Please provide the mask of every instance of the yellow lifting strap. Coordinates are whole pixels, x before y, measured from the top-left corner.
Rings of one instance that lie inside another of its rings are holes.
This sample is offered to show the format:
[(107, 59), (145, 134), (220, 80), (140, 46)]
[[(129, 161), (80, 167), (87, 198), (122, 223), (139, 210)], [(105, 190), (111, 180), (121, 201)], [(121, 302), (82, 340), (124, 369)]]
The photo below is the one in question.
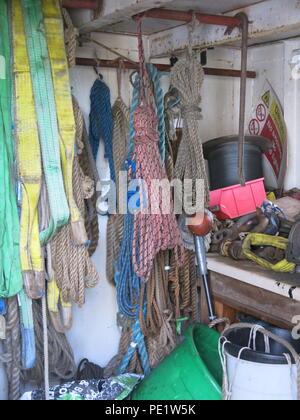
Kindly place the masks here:
[(243, 243), (243, 252), (246, 258), (268, 269), (278, 272), (289, 273), (294, 272), (296, 265), (289, 262), (285, 259), (276, 264), (272, 264), (264, 259), (258, 256), (252, 251), (252, 247), (257, 246), (265, 246), (278, 248), (286, 251), (288, 243), (288, 239), (280, 237), (273, 236), (260, 234), (249, 234), (246, 238)]
[(34, 299), (40, 298), (45, 288), (45, 280), (44, 267), (39, 236), (38, 205), (40, 195), (42, 179), (42, 169), (41, 156), (38, 131), (29, 61), (27, 51), (22, 12), (21, 0), (12, 0), (13, 44), (14, 57), (13, 62), (15, 90), (15, 128), (16, 134), (18, 169), (18, 175), (22, 189), (22, 204), (20, 238), (20, 244), (21, 264), (25, 289), (29, 297)]
[(70, 330), (72, 326), (73, 321), (72, 312), (72, 304), (64, 302), (60, 295), (60, 291), (55, 280), (48, 281), (48, 288), (47, 299), (49, 312), (56, 331), (63, 334)]
[(65, 47), (64, 38), (64, 29), (63, 22), (59, 0), (43, 0), (42, 2), (47, 41), (52, 71), (53, 79), (60, 137), (60, 145), (62, 165), (66, 193), (69, 204), (74, 242), (77, 246), (87, 243), (88, 241), (83, 218), (75, 202), (73, 194), (73, 166), (75, 151), (76, 128), (73, 110), (68, 64)]

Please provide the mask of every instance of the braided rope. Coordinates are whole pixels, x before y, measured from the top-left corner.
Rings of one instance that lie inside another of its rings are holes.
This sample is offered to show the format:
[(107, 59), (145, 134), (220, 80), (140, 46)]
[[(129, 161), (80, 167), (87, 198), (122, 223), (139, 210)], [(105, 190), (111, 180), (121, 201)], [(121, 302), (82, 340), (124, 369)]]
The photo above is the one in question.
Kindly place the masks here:
[[(117, 191), (119, 191), (119, 179), (118, 175), (124, 167), (125, 159), (127, 155), (129, 128), (130, 112), (121, 97), (120, 74), (118, 72), (118, 81), (119, 95), (113, 107), (112, 111), (114, 123), (113, 142), (113, 152), (115, 168), (117, 179)], [(108, 281), (112, 284), (114, 284), (114, 275), (115, 273), (114, 266), (119, 254), (123, 234), (124, 224), (124, 217), (121, 213), (119, 208), (117, 216), (111, 215), (108, 220), (107, 233), (107, 249), (106, 270)]]
[[(64, 302), (72, 302), (77, 304), (81, 307), (85, 302), (85, 287), (92, 288), (99, 282), (99, 276), (93, 264), (90, 259), (87, 246), (77, 246), (73, 243), (72, 228), (69, 223), (58, 234), (51, 243), (52, 258), (52, 262), (54, 269), (56, 282), (58, 287), (61, 291), (61, 295)], [(75, 157), (74, 164), (73, 178), (74, 188), (74, 196), (80, 211), (84, 215), (85, 208), (83, 186), (82, 187), (83, 175), (77, 157)]]
[[(210, 201), (210, 196), (202, 145), (200, 139), (201, 138), (199, 130), (198, 121), (201, 117), (201, 110), (199, 106), (201, 99), (200, 93), (204, 78), (204, 72), (202, 67), (198, 60), (192, 55), (187, 58), (181, 58), (172, 69), (171, 74), (171, 85), (177, 89), (179, 95), (181, 112), (184, 121), (182, 141), (179, 148), (175, 169), (177, 178), (181, 179), (204, 180), (204, 193), (205, 205), (208, 205)], [(195, 191), (193, 192), (193, 201), (196, 202)]]
[[(76, 246), (73, 241), (72, 227), (70, 223), (61, 230), (51, 243), (51, 253), (52, 263), (56, 283), (61, 293), (61, 297), (65, 303), (72, 302), (77, 304), (81, 307), (85, 302), (85, 288), (91, 288), (96, 286), (99, 281), (99, 276), (95, 267), (90, 258), (88, 247), (88, 237), (85, 246)], [(73, 99), (75, 117), (77, 128), (77, 153), (74, 160), (73, 173), (73, 179), (74, 197), (81, 214), (85, 216), (86, 210), (85, 199), (91, 198), (94, 192), (93, 183), (89, 178), (84, 175), (79, 163), (79, 157), (85, 148), (84, 135), (84, 125), (83, 116), (77, 101)], [(96, 214), (93, 219), (93, 223), (98, 225), (98, 219)], [(94, 173), (93, 162), (89, 168), (89, 172)], [(95, 228), (97, 239), (99, 238), (99, 228)], [(59, 327), (59, 332), (64, 330)]]
[[(141, 67), (140, 70), (140, 103), (133, 116), (135, 131), (135, 148), (133, 158), (136, 165), (136, 177), (139, 181), (140, 187), (141, 209), (135, 216), (133, 251), (133, 257), (134, 267), (137, 274), (145, 283), (149, 280), (155, 257), (159, 252), (169, 249), (175, 249), (177, 262), (181, 263), (182, 240), (174, 213), (168, 214), (163, 214), (163, 201), (159, 191), (153, 191), (152, 184), (153, 179), (159, 181), (167, 179), (167, 175), (162, 163), (158, 148), (159, 138), (159, 134), (157, 130), (158, 125), (158, 121), (154, 106), (154, 96), (152, 91), (149, 87), (149, 76), (146, 68), (144, 50), (142, 36), (142, 22), (139, 18), (138, 25), (139, 51)], [(144, 201), (143, 194), (143, 186), (141, 180), (143, 180), (151, 194), (152, 203), (156, 203), (155, 214), (146, 214), (150, 211)]]
[(93, 157), (89, 141), (82, 111), (79, 106), (78, 102), (73, 95), (73, 105), (76, 124), (77, 152), (80, 166), (85, 176), (91, 179), (96, 187), (96, 193), (90, 198), (85, 201), (86, 205), (85, 218), (85, 225), (90, 243), (89, 250), (89, 255), (92, 256), (95, 252), (98, 246), (100, 233), (99, 230), (99, 225), (97, 211), (96, 209), (98, 193), (97, 188), (100, 183), (99, 175), (96, 164)]
[(8, 393), (8, 399), (12, 401), (20, 400), (21, 392), (21, 340), (20, 333), (19, 310), (18, 301), (17, 297), (7, 299), (6, 331), (6, 339), (4, 342), (4, 348), (5, 354), (2, 359), (6, 364), (6, 368), (9, 386)]
[(62, 8), (62, 13), (65, 24), (65, 40), (67, 55), (69, 66), (71, 68), (76, 66), (76, 56), (77, 40), (79, 36), (79, 31), (78, 29), (74, 27), (72, 20), (68, 12), (65, 8)]
[(105, 156), (109, 162), (111, 180), (116, 182), (116, 177), (114, 165), (112, 139), (113, 141), (113, 120), (110, 95), (110, 91), (107, 85), (103, 81), (102, 79), (98, 78), (95, 82), (92, 88), (90, 97), (91, 101), (90, 126), (89, 138), (94, 158), (96, 162), (100, 141), (101, 138), (104, 142), (105, 146)]

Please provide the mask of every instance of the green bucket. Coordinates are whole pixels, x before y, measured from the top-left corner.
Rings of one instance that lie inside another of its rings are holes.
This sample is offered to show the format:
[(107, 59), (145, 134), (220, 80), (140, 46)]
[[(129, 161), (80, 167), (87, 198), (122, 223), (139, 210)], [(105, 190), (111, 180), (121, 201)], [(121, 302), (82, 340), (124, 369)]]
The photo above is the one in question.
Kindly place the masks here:
[(176, 401), (180, 400), (193, 401), (210, 401), (222, 400), (222, 367), (218, 350), (218, 346), (220, 335), (214, 330), (210, 329), (203, 325), (197, 324), (192, 326), (187, 330), (184, 342), (173, 351), (137, 388), (134, 392), (132, 398), (134, 400), (141, 400)]

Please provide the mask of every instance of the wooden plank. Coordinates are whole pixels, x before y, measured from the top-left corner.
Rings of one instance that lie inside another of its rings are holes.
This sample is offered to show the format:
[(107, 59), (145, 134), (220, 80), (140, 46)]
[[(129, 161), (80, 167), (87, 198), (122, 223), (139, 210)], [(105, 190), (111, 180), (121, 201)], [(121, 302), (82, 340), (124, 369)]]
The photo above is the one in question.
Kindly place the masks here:
[(300, 302), (279, 295), (239, 281), (218, 273), (211, 272), (211, 287), (214, 298), (223, 303), (237, 310), (256, 317), (284, 328), (290, 328), (293, 326), (292, 319), (295, 315), (300, 315)]
[(169, 4), (173, 1), (171, 0), (116, 0), (113, 2), (110, 0), (104, 0), (103, 3), (102, 12), (100, 17), (94, 20), (83, 25), (79, 29), (81, 33), (88, 33), (100, 30), (110, 25), (132, 19), (132, 17), (138, 14), (154, 8), (159, 8)]

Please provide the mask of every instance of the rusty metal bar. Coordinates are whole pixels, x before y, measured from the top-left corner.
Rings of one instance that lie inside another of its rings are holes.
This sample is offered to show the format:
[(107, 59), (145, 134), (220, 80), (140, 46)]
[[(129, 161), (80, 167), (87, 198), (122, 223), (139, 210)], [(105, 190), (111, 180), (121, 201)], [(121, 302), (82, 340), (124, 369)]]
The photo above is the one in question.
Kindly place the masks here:
[[(170, 20), (181, 22), (192, 22), (194, 16), (193, 12), (187, 12), (170, 10), (162, 9), (152, 9), (141, 14), (144, 17), (157, 19)], [(217, 25), (234, 28), (241, 26), (241, 21), (237, 17), (233, 17), (221, 15), (214, 15), (199, 13), (195, 13), (196, 18), (203, 24)]]
[(248, 17), (245, 13), (240, 13), (236, 16), (240, 20), (242, 29), (242, 37), (241, 72), (240, 104), (239, 129), (239, 172), (240, 182), (242, 186), (246, 185), (244, 160), (245, 156), (245, 122), (246, 100), (247, 76), (248, 50), (249, 23)]
[[(79, 66), (99, 67), (108, 68), (119, 68), (119, 60), (97, 60), (90, 58), (82, 58), (76, 57), (76, 64)], [(220, 76), (229, 77), (237, 77), (237, 78), (241, 77), (241, 71), (238, 70), (226, 69), (209, 68), (205, 67), (204, 71), (206, 75)], [(128, 61), (123, 61), (124, 66), (126, 69), (133, 70), (139, 69), (139, 63), (136, 63)], [(161, 64), (152, 64), (160, 71), (165, 72), (169, 72), (171, 69), (171, 65)], [(248, 78), (255, 79), (257, 75), (256, 72), (248, 71), (247, 76)]]
[(98, 10), (98, 1), (96, 0), (62, 0), (62, 6), (66, 8), (73, 8), (84, 9), (88, 9), (96, 11)]

